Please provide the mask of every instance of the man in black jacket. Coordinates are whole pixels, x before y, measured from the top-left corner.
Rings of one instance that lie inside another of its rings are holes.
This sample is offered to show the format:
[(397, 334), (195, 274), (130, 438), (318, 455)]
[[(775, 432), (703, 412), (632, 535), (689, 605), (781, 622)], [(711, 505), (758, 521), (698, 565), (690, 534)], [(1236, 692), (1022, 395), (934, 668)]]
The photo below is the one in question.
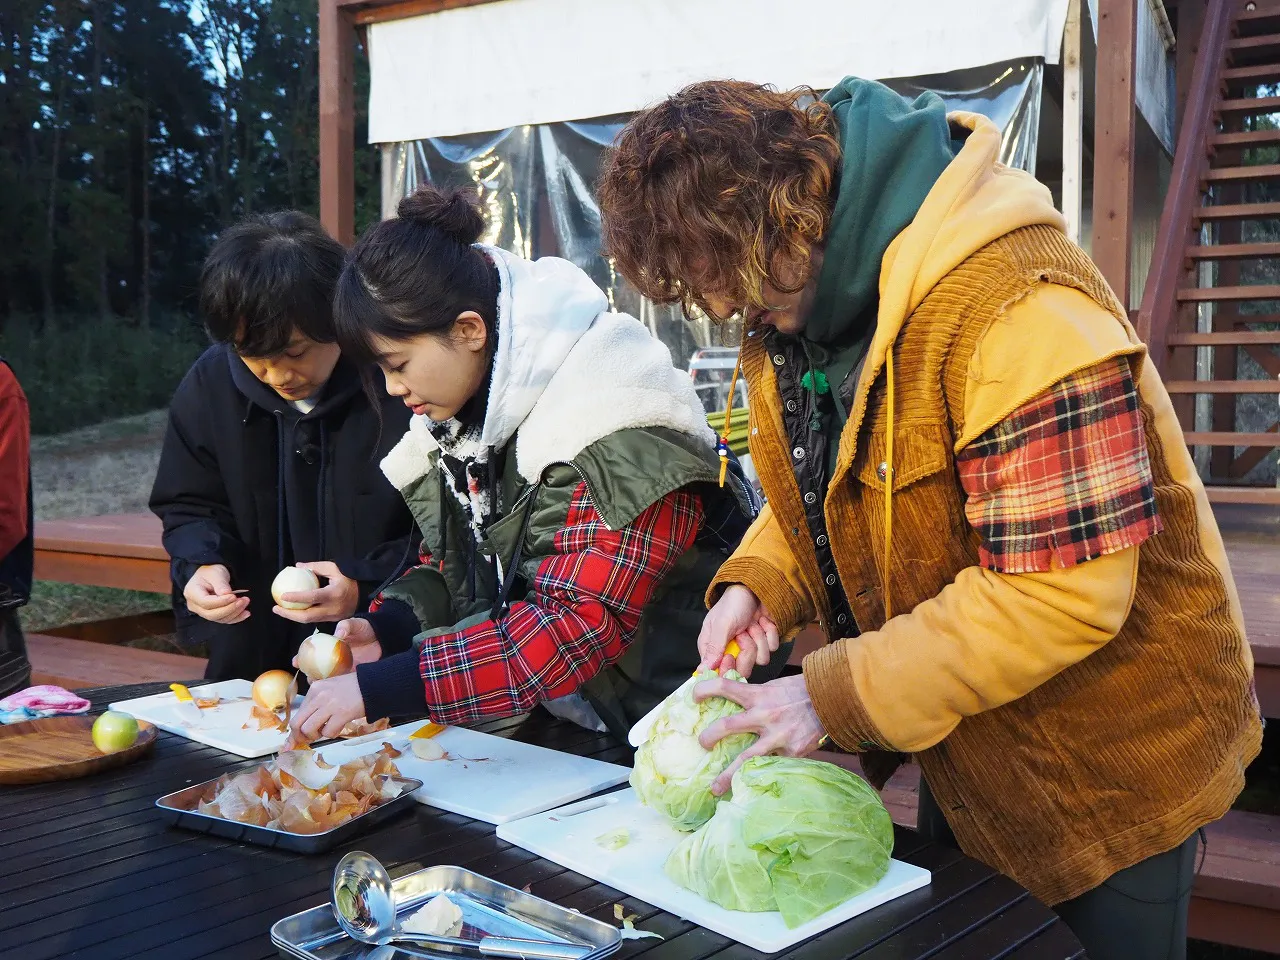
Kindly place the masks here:
[[(251, 218), (223, 232), (207, 259), (201, 277), (200, 308), (214, 344), (197, 360), (176, 391), (150, 505), (164, 523), (163, 543), (170, 556), (180, 637), (208, 644), (207, 679), (254, 678), (269, 668), (287, 669), (304, 636), (366, 608), (371, 595), (415, 559), (416, 527), (400, 495), (382, 475), (377, 464), (408, 427), (409, 410), (382, 392), (377, 410), (362, 387), (360, 372), (334, 344), (330, 301), (345, 251), (313, 218), (292, 211)], [(301, 611), (272, 606), (271, 585), (278, 571), (291, 564), (308, 567), (322, 579), (322, 588), (286, 597), (312, 605)]]

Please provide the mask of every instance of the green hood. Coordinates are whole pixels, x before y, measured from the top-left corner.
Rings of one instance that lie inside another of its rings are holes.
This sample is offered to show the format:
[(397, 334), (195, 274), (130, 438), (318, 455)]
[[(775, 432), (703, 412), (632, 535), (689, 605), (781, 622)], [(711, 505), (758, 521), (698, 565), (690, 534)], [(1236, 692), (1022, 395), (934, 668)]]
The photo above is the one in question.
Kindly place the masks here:
[(933, 93), (924, 93), (912, 103), (880, 83), (847, 77), (822, 97), (833, 109), (843, 154), (830, 227), (825, 242), (825, 254), (803, 336), (819, 344), (838, 344), (849, 332), (871, 325), (863, 315), (877, 303), (881, 260), (890, 243), (913, 219), (931, 188), (955, 155), (943, 101)]

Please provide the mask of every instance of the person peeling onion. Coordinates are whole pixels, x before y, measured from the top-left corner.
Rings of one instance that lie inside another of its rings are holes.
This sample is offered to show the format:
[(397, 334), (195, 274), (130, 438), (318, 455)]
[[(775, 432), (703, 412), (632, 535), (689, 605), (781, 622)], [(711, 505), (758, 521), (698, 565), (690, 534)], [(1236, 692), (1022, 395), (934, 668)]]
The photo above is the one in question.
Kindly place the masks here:
[(326, 633), (317, 632), (305, 639), (300, 646), (296, 659), (296, 665), (307, 677), (310, 682), (350, 672), (353, 668), (353, 660), (350, 648), (346, 642)]

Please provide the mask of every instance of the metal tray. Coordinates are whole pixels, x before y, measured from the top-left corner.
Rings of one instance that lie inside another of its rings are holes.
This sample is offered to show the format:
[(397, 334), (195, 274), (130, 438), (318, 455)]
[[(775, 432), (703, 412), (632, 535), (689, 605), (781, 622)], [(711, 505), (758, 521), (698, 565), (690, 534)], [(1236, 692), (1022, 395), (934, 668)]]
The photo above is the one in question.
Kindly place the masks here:
[[(599, 960), (617, 951), (622, 941), (619, 929), (457, 866), (434, 866), (393, 880), (393, 891), (397, 904), (397, 917), (401, 921), (435, 895), (446, 892), (463, 913), (463, 929), (459, 937), (476, 940), (486, 935), (586, 944), (594, 948), (585, 960)], [(326, 903), (278, 921), (271, 927), (271, 937), (281, 957), (293, 960), (391, 960), (408, 956), (391, 946), (377, 947), (354, 942), (340, 930), (330, 904)], [(434, 946), (428, 950), (446, 960), (478, 956), (473, 950)]]
[(297, 834), (278, 829), (247, 824), (195, 812), (200, 796), (217, 778), (160, 797), (155, 805), (165, 819), (177, 827), (242, 842), (307, 854), (323, 852), (414, 806), (413, 792), (423, 787), (423, 781), (414, 778), (390, 777), (390, 781), (402, 784), (403, 788), (399, 795), (330, 830), (315, 834)]

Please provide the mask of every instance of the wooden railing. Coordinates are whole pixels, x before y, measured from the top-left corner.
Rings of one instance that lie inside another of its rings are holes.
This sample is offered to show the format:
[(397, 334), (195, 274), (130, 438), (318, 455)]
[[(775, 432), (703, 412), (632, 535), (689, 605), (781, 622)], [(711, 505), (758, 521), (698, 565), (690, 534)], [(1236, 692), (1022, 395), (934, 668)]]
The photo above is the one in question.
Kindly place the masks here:
[(1174, 157), (1169, 189), (1164, 204), (1137, 324), (1138, 333), (1148, 345), (1151, 359), (1163, 375), (1168, 365), (1168, 339), (1178, 309), (1177, 292), (1188, 270), (1186, 252), (1191, 243), (1193, 229), (1200, 229), (1194, 214), (1203, 191), (1203, 179), (1209, 160), (1209, 139), (1214, 133), (1217, 105), (1221, 98), (1221, 72), (1236, 6), (1235, 0), (1207, 0), (1201, 39), (1188, 91)]

